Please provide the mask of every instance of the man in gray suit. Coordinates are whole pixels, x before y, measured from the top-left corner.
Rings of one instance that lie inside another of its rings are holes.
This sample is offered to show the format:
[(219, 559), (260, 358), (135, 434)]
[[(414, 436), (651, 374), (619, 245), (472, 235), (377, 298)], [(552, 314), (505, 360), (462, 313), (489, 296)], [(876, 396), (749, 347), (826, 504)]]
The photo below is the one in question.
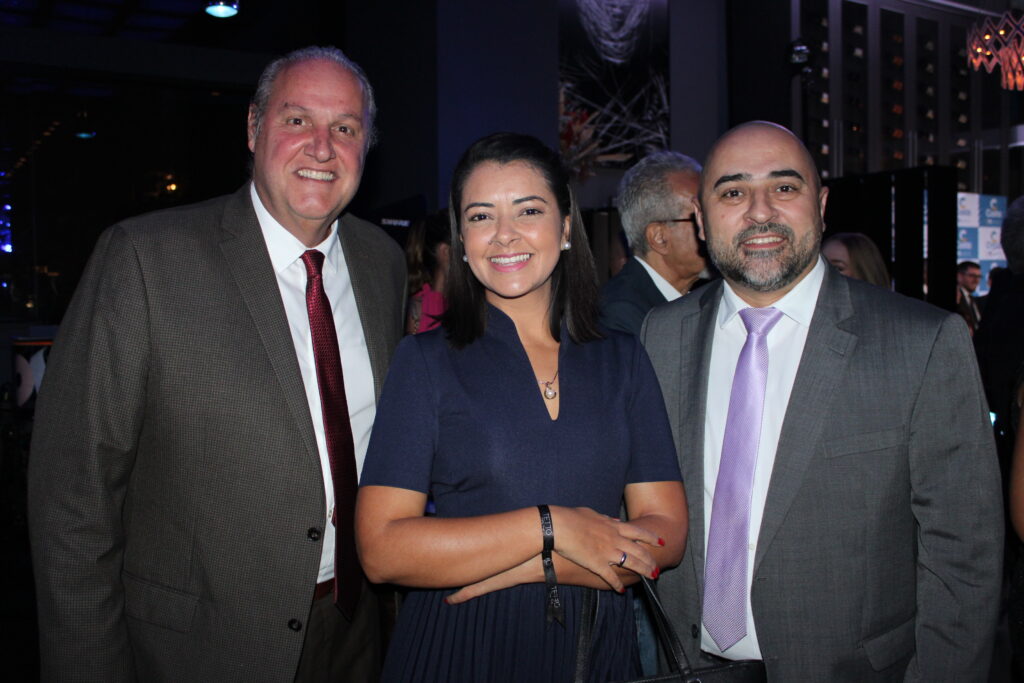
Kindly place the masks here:
[[(354, 501), (336, 498), (331, 461), (341, 420), (351, 427), (348, 466), (360, 465), (389, 358), (401, 333), (405, 270), (399, 247), (376, 227), (343, 212), (358, 187), (373, 132), (374, 95), (362, 71), (335, 48), (306, 48), (273, 62), (263, 74), (249, 112), (248, 141), (254, 156), (252, 181), (232, 195), (124, 221), (103, 233), (60, 329), (38, 403), (29, 473), (30, 529), (37, 587), (43, 679), (68, 681), (242, 681), (375, 680), (381, 646), (378, 600), (353, 562), (347, 583), (334, 580), (335, 545), (351, 547), (339, 520)], [(331, 346), (338, 347), (347, 417), (327, 420), (346, 411), (325, 395), (318, 369)], [(331, 594), (335, 587), (347, 615), (334, 606)], [(335, 344), (320, 344), (333, 327)]]
[(619, 187), (618, 206), (627, 240), (634, 254), (617, 274), (601, 288), (601, 322), (606, 328), (637, 335), (645, 316), (654, 306), (676, 299), (703, 283), (699, 278), (706, 265), (697, 237), (691, 205), (691, 201), (697, 191), (701, 166), (694, 159), (677, 152), (665, 150), (649, 154), (626, 172)]
[(772, 681), (987, 681), (1000, 590), (1003, 523), (998, 473), (986, 406), (966, 329), (958, 316), (840, 275), (820, 260), (819, 249), (827, 193), (805, 148), (791, 132), (773, 124), (755, 121), (727, 132), (710, 151), (694, 207), (710, 256), (725, 278), (678, 302), (653, 310), (641, 334), (658, 374), (673, 424), (690, 507), (690, 539), (681, 567), (662, 576), (659, 589), (692, 660), (761, 659)]

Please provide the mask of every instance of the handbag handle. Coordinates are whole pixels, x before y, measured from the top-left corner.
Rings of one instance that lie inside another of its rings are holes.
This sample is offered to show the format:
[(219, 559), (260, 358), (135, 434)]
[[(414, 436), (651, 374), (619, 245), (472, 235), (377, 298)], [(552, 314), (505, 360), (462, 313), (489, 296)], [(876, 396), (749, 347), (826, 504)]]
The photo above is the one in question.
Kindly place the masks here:
[(586, 683), (589, 679), (590, 654), (592, 646), (593, 632), (596, 624), (598, 607), (598, 590), (589, 588), (583, 588), (582, 602), (577, 637), (576, 664), (573, 683)]
[(692, 670), (687, 656), (675, 630), (672, 626), (654, 588), (652, 580), (642, 575), (641, 580), (651, 613), (663, 645), (666, 649), (670, 662), (675, 665), (675, 670), (683, 674), (687, 674)]
[[(653, 583), (649, 578), (641, 576), (645, 594), (660, 638), (667, 651), (670, 662), (676, 671), (687, 676), (691, 670), (690, 663), (680, 641), (665, 612), (655, 591)], [(577, 638), (576, 667), (573, 683), (585, 683), (589, 676), (589, 663), (594, 629), (596, 624), (597, 612), (598, 591), (594, 589), (584, 589)]]

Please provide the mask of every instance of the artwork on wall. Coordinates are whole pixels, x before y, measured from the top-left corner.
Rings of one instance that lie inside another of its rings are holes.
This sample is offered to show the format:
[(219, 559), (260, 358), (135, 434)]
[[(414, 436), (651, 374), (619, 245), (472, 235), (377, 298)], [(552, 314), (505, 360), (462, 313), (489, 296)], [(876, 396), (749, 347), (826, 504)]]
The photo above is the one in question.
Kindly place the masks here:
[(560, 147), (567, 164), (578, 178), (587, 178), (599, 166), (627, 167), (651, 150), (667, 148), (669, 140), (668, 11), (667, 0), (559, 0), (560, 65), (559, 118)]

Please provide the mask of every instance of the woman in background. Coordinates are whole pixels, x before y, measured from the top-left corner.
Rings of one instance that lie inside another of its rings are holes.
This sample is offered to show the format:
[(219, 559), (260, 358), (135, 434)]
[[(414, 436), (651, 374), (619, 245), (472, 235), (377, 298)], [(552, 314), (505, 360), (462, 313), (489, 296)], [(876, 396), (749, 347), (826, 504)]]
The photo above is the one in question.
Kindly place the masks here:
[[(686, 537), (686, 505), (670, 429), (657, 381), (644, 350), (633, 336), (598, 334), (596, 274), (568, 177), (555, 152), (530, 136), (500, 133), (479, 140), (466, 151), (455, 170), (451, 193), (452, 251), (443, 328), (404, 339), (397, 349), (381, 399), (361, 480), (356, 525), (360, 558), (369, 579), (412, 587), (399, 616), (383, 674), (384, 681), (573, 681), (581, 604), (585, 591), (598, 591), (588, 681), (635, 678), (639, 671), (632, 601), (624, 589), (642, 575), (654, 578), (681, 560)], [(429, 493), (434, 497), (436, 517), (422, 514)], [(629, 523), (617, 519), (624, 501)]]
[(406, 256), (408, 272), (408, 290), (409, 294), (406, 333), (415, 334), (435, 328), (440, 324), (440, 317), (446, 308), (443, 293), (447, 270), (450, 245), (450, 232), (447, 211), (430, 214), (415, 222), (409, 233), (406, 246)]
[(891, 288), (891, 280), (882, 256), (874, 242), (862, 233), (843, 232), (832, 235), (823, 241), (821, 250), (824, 257), (845, 276), (865, 281), (880, 287)]

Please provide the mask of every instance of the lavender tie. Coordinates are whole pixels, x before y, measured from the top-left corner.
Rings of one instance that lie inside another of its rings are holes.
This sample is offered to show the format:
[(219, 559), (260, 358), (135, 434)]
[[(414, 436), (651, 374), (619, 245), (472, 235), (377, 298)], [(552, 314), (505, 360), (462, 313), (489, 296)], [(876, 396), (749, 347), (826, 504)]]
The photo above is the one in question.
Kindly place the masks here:
[(706, 558), (703, 624), (722, 652), (746, 636), (748, 537), (752, 489), (760, 435), (768, 365), (767, 335), (782, 316), (782, 312), (774, 308), (746, 308), (739, 312), (748, 334), (738, 360), (732, 386), (719, 470), (714, 495)]

